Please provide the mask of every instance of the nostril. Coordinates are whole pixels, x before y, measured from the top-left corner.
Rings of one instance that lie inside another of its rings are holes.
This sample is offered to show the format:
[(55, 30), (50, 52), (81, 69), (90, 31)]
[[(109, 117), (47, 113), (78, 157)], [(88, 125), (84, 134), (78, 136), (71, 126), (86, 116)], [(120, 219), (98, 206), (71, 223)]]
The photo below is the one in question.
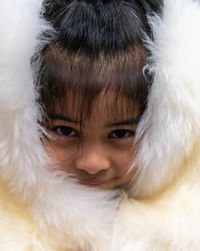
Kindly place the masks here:
[(80, 170), (83, 170), (92, 175), (99, 173), (101, 171), (109, 169), (110, 166), (109, 161), (95, 158), (90, 158), (86, 159), (81, 159), (77, 160), (76, 164), (76, 168)]

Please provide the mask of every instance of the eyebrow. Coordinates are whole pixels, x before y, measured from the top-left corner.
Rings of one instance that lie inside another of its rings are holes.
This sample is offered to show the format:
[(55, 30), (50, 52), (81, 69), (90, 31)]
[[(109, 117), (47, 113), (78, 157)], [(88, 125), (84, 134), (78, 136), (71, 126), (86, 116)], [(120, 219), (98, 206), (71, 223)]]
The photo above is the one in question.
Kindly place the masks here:
[[(130, 119), (124, 120), (111, 123), (106, 124), (105, 126), (108, 127), (120, 126), (129, 125), (137, 125), (139, 121), (139, 119), (136, 119), (132, 118)], [(68, 117), (61, 114), (49, 114), (48, 117), (53, 120), (63, 120), (67, 122), (75, 123), (76, 124), (80, 124), (80, 121), (74, 120)]]
[(139, 121), (139, 119), (136, 119), (133, 118), (125, 120), (112, 123), (106, 124), (106, 127), (120, 126), (129, 125), (136, 125)]
[(80, 121), (74, 120), (70, 118), (60, 114), (49, 114), (48, 117), (53, 120), (63, 120), (67, 122), (71, 122), (76, 124), (80, 124)]

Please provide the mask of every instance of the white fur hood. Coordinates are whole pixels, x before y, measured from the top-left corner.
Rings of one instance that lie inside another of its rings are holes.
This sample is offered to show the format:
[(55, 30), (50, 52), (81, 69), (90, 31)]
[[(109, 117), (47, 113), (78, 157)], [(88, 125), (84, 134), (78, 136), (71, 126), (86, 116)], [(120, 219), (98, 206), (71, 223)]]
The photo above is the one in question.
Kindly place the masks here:
[(38, 122), (41, 116), (42, 110), (36, 102), (37, 96), (37, 89), (33, 83), (33, 75), (30, 61), (38, 45), (49, 41), (39, 41), (39, 35), (46, 30), (51, 30), (49, 24), (39, 18), (41, 3), (37, 0), (1, 0), (0, 17), (0, 115), (0, 168), (0, 250), (5, 251), (18, 250), (22, 251), (35, 250), (39, 251), (46, 250), (119, 251), (170, 250), (200, 250), (200, 198), (200, 80), (199, 66), (200, 52), (200, 2), (196, 0), (165, 0), (161, 16), (155, 14), (149, 18), (153, 33), (153, 42), (148, 37), (145, 42), (152, 54), (147, 67), (155, 77), (148, 98), (148, 105), (144, 115), (139, 124), (136, 137), (139, 143), (139, 152), (133, 164), (140, 167), (140, 172), (130, 188), (130, 193), (118, 197), (118, 192), (106, 192), (92, 191), (79, 185), (68, 177), (55, 177), (48, 169), (50, 162), (43, 148), (41, 141), (43, 130)]
[(153, 33), (154, 41), (147, 39), (147, 45), (152, 53), (148, 66), (149, 70), (154, 74), (154, 81), (149, 96), (147, 109), (138, 129), (138, 140), (140, 140), (140, 149), (135, 164), (142, 168), (140, 175), (130, 194), (135, 194), (136, 199), (127, 198), (121, 205), (121, 210), (115, 225), (115, 233), (113, 237), (113, 243), (117, 243), (116, 250), (132, 251), (153, 250), (157, 251), (164, 250), (187, 250), (192, 251), (200, 249), (200, 199), (199, 195), (200, 189), (200, 75), (199, 70), (200, 46), (200, 2), (191, 0), (165, 0), (161, 16), (154, 16), (149, 18)]

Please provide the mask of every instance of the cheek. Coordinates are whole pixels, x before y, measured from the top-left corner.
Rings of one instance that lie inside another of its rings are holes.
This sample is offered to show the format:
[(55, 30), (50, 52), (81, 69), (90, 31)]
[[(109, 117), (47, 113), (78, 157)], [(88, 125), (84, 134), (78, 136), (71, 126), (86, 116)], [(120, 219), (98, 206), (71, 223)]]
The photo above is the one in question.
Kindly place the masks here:
[(134, 156), (135, 152), (132, 146), (127, 147), (127, 148), (120, 151), (117, 152), (119, 153), (115, 153), (115, 157), (113, 160), (113, 167), (115, 168), (116, 178), (116, 185), (114, 186), (118, 186), (123, 185), (128, 183), (134, 178), (136, 171), (136, 169), (131, 169), (133, 170), (129, 171), (132, 164), (134, 160)]
[(133, 162), (134, 158), (134, 150), (130, 151), (125, 154), (125, 153), (118, 156), (117, 161), (118, 165), (116, 165), (117, 179), (118, 186), (120, 185), (124, 185), (129, 183), (134, 177), (136, 172), (136, 169), (129, 170)]
[(126, 150), (128, 151), (122, 152), (117, 154), (114, 161), (115, 161), (115, 167), (119, 176), (126, 176), (128, 171), (132, 164), (134, 159), (134, 153), (133, 149), (129, 150)]
[(54, 165), (53, 169), (57, 169), (61, 170), (70, 171), (73, 165), (73, 161), (75, 157), (76, 151), (76, 150), (71, 148), (65, 147), (60, 147), (49, 142), (45, 147), (45, 149), (48, 155), (52, 160)]
[(134, 158), (134, 150), (129, 148), (129, 150), (127, 151), (122, 150), (113, 152), (112, 165), (111, 164), (112, 173), (114, 174), (113, 178), (107, 185), (102, 187), (102, 189), (104, 189), (108, 190), (116, 188), (129, 183), (135, 175), (136, 171), (135, 169), (128, 172), (130, 167), (133, 162)]

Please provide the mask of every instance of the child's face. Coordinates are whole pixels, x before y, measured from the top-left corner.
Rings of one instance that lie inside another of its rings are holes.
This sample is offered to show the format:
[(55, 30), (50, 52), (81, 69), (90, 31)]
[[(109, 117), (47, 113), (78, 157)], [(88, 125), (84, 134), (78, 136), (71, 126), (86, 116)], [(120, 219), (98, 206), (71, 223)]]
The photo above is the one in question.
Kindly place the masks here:
[(113, 107), (104, 96), (100, 96), (95, 103), (89, 117), (87, 118), (80, 124), (80, 119), (75, 116), (73, 111), (73, 107), (69, 108), (67, 112), (65, 111), (52, 114), (49, 127), (49, 131), (52, 138), (48, 139), (48, 145), (47, 149), (48, 153), (57, 163), (56, 168), (71, 174), (77, 179), (79, 183), (86, 186), (104, 189), (111, 189), (127, 183), (134, 177), (135, 170), (128, 172), (134, 158), (134, 151), (133, 146), (134, 136), (137, 124), (138, 116), (134, 111), (130, 114), (127, 112), (122, 112), (122, 102), (117, 102), (113, 110), (113, 115), (110, 111)]

